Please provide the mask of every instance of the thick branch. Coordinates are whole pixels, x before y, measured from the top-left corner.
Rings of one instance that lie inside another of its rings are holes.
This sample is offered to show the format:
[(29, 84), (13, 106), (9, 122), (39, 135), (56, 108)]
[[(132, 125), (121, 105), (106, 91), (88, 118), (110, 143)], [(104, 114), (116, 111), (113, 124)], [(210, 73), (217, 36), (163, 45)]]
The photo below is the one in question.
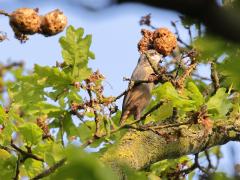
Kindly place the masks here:
[(102, 161), (109, 165), (122, 177), (125, 175), (123, 173), (120, 165), (125, 164), (134, 169), (138, 170), (143, 169), (156, 162), (162, 160), (166, 159), (177, 158), (184, 155), (195, 154), (205, 150), (211, 147), (224, 144), (230, 141), (240, 140), (239, 133), (233, 136), (233, 133), (229, 133), (231, 130), (236, 132), (240, 130), (240, 119), (230, 119), (228, 120), (223, 120), (215, 121), (212, 129), (207, 129), (201, 124), (195, 124), (183, 125), (176, 127), (163, 128), (158, 130), (158, 132), (149, 130), (150, 131), (129, 130), (122, 138), (118, 144), (107, 151), (101, 158)]
[(166, 0), (118, 0), (119, 3), (128, 2), (135, 2), (142, 3), (153, 6), (161, 8), (172, 9), (189, 16), (197, 19), (201, 22), (202, 22), (206, 25), (208, 29), (217, 34), (230, 40), (240, 42), (240, 12), (232, 10), (227, 10), (217, 4), (215, 0), (170, 0), (172, 1)]

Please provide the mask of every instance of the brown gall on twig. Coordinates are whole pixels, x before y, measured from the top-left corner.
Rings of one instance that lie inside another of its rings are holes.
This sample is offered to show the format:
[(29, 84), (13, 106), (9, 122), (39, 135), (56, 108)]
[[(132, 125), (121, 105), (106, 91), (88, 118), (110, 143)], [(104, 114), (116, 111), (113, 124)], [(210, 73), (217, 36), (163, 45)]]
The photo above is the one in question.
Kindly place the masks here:
[(139, 42), (138, 45), (138, 49), (140, 53), (143, 53), (147, 51), (147, 50), (154, 49), (158, 52), (164, 56), (170, 55), (172, 52), (177, 46), (177, 39), (175, 35), (169, 30), (166, 28), (159, 28), (154, 31), (153, 32), (149, 30), (142, 29), (141, 34), (142, 32), (143, 37), (142, 38)]
[(20, 40), (22, 43), (27, 41), (28, 39), (28, 35), (32, 35), (37, 33), (41, 34), (45, 36), (52, 36), (57, 34), (63, 31), (65, 28), (67, 24), (67, 17), (61, 11), (57, 9), (48, 13), (44, 16), (40, 16), (38, 13), (38, 8), (34, 9), (30, 8), (19, 8), (10, 14), (9, 14), (1, 10), (0, 11), (0, 15), (4, 15), (8, 17), (9, 17), (9, 22), (15, 34), (16, 39)]

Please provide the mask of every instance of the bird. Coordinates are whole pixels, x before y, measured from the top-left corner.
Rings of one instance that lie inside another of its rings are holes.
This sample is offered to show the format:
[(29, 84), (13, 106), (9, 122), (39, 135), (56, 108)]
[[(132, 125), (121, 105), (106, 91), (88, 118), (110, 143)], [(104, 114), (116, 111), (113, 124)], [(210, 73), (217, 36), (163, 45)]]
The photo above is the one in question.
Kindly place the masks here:
[[(119, 124), (123, 125), (128, 118), (132, 115), (133, 115), (135, 120), (140, 120), (141, 116), (141, 114), (150, 102), (152, 96), (151, 94), (152, 88), (153, 90), (154, 83), (150, 82), (152, 83), (146, 82), (148, 83), (140, 83), (133, 85), (133, 87), (125, 94), (122, 105), (122, 112)], [(153, 69), (150, 63), (149, 62), (148, 58), (150, 58), (152, 63), (156, 65), (160, 62), (163, 56), (153, 49), (151, 49), (146, 51), (146, 52), (141, 54), (136, 67), (135, 68), (131, 76), (131, 80), (133, 81), (142, 80), (148, 80), (150, 75), (155, 74)]]

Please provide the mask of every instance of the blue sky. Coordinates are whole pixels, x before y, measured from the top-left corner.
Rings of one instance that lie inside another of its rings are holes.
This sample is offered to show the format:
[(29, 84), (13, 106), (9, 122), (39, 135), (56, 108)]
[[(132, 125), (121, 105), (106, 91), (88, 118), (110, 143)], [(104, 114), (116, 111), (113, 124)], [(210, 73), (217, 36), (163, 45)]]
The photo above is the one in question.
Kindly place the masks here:
[[(139, 5), (134, 4), (114, 5), (98, 11), (93, 11), (80, 5), (79, 1), (87, 7), (100, 8), (107, 5), (110, 0), (104, 0), (101, 4), (99, 0), (46, 0), (37, 1), (29, 0), (1, 0), (0, 9), (6, 10), (8, 12), (12, 12), (17, 8), (24, 7), (39, 8), (40, 14), (44, 14), (54, 9), (58, 8), (63, 11), (68, 18), (68, 23), (76, 27), (84, 27), (86, 34), (93, 34), (93, 41), (91, 49), (96, 54), (96, 60), (90, 62), (90, 66), (95, 70), (99, 69), (106, 77), (105, 88), (106, 95), (111, 95), (115, 96), (119, 94), (127, 87), (127, 83), (123, 81), (123, 77), (129, 77), (137, 62), (139, 55), (137, 48), (137, 44), (141, 36), (140, 32), (141, 28), (138, 23), (141, 16), (151, 13), (153, 24), (160, 27), (167, 27), (172, 30), (170, 23), (172, 21), (178, 20), (178, 14), (165, 10), (150, 7), (138, 4)], [(42, 65), (55, 65), (55, 61), (61, 61), (61, 49), (58, 43), (58, 40), (64, 33), (48, 38), (38, 35), (31, 36), (29, 41), (24, 44), (20, 44), (14, 37), (13, 33), (8, 24), (8, 18), (0, 15), (0, 30), (8, 33), (9, 41), (0, 43), (0, 61), (5, 63), (8, 59), (17, 60), (24, 60), (28, 69), (31, 69), (35, 63)], [(231, 163), (230, 158), (225, 158), (220, 168), (230, 172), (230, 169), (225, 169), (227, 164)], [(202, 66), (199, 71), (205, 74), (205, 76), (209, 76), (208, 67)], [(180, 28), (180, 32), (183, 39), (187, 40), (187, 32)], [(232, 143), (224, 148), (224, 152), (229, 153), (228, 148), (226, 147), (237, 146), (236, 143)], [(240, 158), (238, 156), (238, 162), (240, 162)]]
[[(151, 12), (153, 17), (153, 23), (159, 26), (164, 26), (171, 29), (170, 21), (179, 19), (178, 18), (177, 14), (165, 10), (161, 10), (141, 5), (134, 5), (132, 4), (116, 6), (112, 6), (100, 11), (91, 11), (78, 5), (75, 3), (65, 3), (66, 1), (50, 1), (42, 0), (40, 4), (39, 1), (14, 1), (9, 0), (1, 2), (1, 7), (8, 12), (12, 12), (15, 8), (24, 7), (39, 8), (40, 14), (44, 14), (54, 9), (58, 8), (62, 10), (68, 18), (68, 22), (75, 27), (83, 27), (86, 33), (93, 35), (92, 51), (95, 52), (96, 60), (90, 62), (90, 66), (94, 69), (99, 69), (106, 77), (106, 94), (117, 95), (126, 87), (127, 83), (122, 81), (123, 76), (129, 77), (137, 62), (139, 55), (137, 48), (137, 44), (141, 36), (140, 32), (141, 28), (138, 23), (141, 16), (145, 15)], [(8, 18), (0, 15), (1, 26), (1, 30), (7, 32), (10, 40), (0, 43), (1, 52), (0, 57), (0, 61), (5, 61), (9, 58), (16, 60), (25, 60), (27, 67), (31, 68), (35, 62), (42, 65), (54, 65), (57, 60), (61, 62), (61, 50), (58, 41), (60, 36), (65, 35), (62, 33), (53, 37), (46, 38), (40, 35), (31, 36), (29, 41), (24, 44), (20, 44), (13, 36), (13, 34), (8, 24)]]

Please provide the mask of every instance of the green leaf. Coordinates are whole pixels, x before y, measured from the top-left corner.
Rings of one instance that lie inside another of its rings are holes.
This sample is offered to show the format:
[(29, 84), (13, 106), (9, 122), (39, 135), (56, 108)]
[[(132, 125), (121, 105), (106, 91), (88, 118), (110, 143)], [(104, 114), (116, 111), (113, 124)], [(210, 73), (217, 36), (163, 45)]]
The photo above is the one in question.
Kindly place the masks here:
[(202, 37), (198, 37), (193, 43), (193, 47), (197, 50), (199, 56), (198, 58), (199, 60), (204, 62), (211, 61), (215, 61), (223, 55), (231, 56), (236, 54), (239, 50), (239, 45), (237, 44), (231, 43), (226, 41), (220, 37), (215, 36), (208, 34), (206, 34), (206, 35)]
[(225, 88), (219, 88), (215, 95), (210, 98), (207, 103), (208, 111), (211, 114), (216, 118), (224, 117), (229, 111), (232, 106), (232, 104), (228, 97), (229, 97), (227, 93)]
[(84, 152), (79, 149), (73, 148), (68, 148), (66, 155), (68, 160), (66, 164), (57, 170), (57, 172), (51, 176), (51, 179), (73, 179), (94, 180), (110, 180), (117, 179), (117, 178), (110, 169), (104, 166), (96, 158), (91, 155)]
[(177, 90), (174, 87), (170, 82), (167, 82), (162, 85), (159, 86), (153, 90), (153, 94), (154, 94), (157, 100), (164, 100), (172, 101), (173, 105), (173, 107), (176, 107), (184, 111), (190, 111), (195, 110), (194, 101), (191, 100), (187, 97), (183, 95), (178, 94)]
[(182, 156), (181, 158), (175, 159), (168, 159), (160, 161), (151, 165), (150, 170), (152, 173), (158, 176), (167, 178), (167, 176), (174, 172), (179, 170), (179, 164), (184, 164), (190, 166), (192, 163), (188, 156)]
[(197, 107), (197, 108), (202, 105), (204, 104), (205, 100), (203, 96), (196, 85), (192, 82), (190, 82), (187, 84), (187, 88), (188, 92), (187, 93), (188, 97), (189, 97), (193, 100)]
[(28, 111), (32, 113), (33, 114), (39, 115), (44, 114), (48, 114), (52, 112), (56, 112), (60, 111), (60, 108), (54, 105), (46, 103), (47, 102), (39, 102), (33, 105), (31, 106), (33, 107), (29, 107)]
[(78, 134), (80, 137), (81, 142), (83, 143), (90, 138), (91, 138), (94, 132), (95, 128), (95, 122), (93, 121), (85, 121), (85, 123), (81, 123), (78, 128)]
[(74, 29), (74, 27), (70, 25), (67, 29), (66, 35), (65, 37), (61, 37), (59, 41), (61, 45), (62, 49), (62, 55), (65, 63), (67, 64), (68, 68), (65, 69), (66, 72), (71, 74), (71, 75), (75, 81), (81, 81), (87, 78), (91, 73), (91, 69), (87, 67), (88, 63), (88, 59), (90, 58), (94, 59), (95, 57), (93, 53), (89, 50), (91, 43), (92, 39), (92, 35), (87, 35), (83, 37), (84, 32), (83, 28)]
[(239, 49), (233, 54), (232, 54), (225, 58), (225, 59), (222, 63), (217, 66), (217, 68), (219, 72), (222, 76), (222, 80), (221, 85), (227, 88), (228, 88), (231, 86), (233, 86), (234, 89), (236, 89), (240, 90), (240, 78), (239, 80), (240, 73), (239, 68), (240, 70), (240, 64), (239, 60), (240, 54), (240, 49)]
[(223, 54), (227, 45), (226, 41), (224, 41), (220, 38), (214, 37), (215, 36), (206, 35), (202, 37), (198, 37), (193, 43), (193, 46), (197, 51), (199, 54), (199, 60), (203, 60), (204, 62), (209, 61), (215, 60), (216, 59), (221, 55)]
[(0, 107), (0, 124), (4, 124), (4, 123), (7, 119), (8, 117), (3, 107), (1, 105)]
[(95, 55), (91, 50), (89, 53), (89, 57), (92, 59), (95, 59)]
[(56, 142), (50, 141), (46, 141), (43, 143), (38, 143), (34, 149), (33, 150), (33, 154), (35, 154), (39, 156), (39, 157), (43, 157), (45, 162), (50, 166), (51, 166), (58, 161), (64, 157), (65, 157), (65, 154), (64, 149), (60, 141)]
[(22, 77), (20, 81), (12, 85), (8, 90), (9, 96), (12, 102), (12, 105), (19, 106), (26, 109), (32, 105), (33, 104), (37, 102), (45, 100), (44, 94), (45, 96), (44, 89), (44, 84), (41, 84), (40, 85), (38, 76), (35, 74), (31, 74), (31, 75), (23, 77)]
[(222, 172), (214, 172), (211, 176), (213, 180), (235, 180), (232, 178), (228, 177), (228, 175), (226, 173)]
[(0, 156), (0, 162), (1, 176), (0, 178), (4, 178), (2, 179), (7, 180), (13, 179), (13, 174), (15, 174), (16, 164), (17, 159), (16, 158), (15, 156), (12, 156), (6, 159), (5, 158), (3, 159), (2, 160)]
[(11, 157), (11, 154), (5, 150), (4, 149), (0, 149), (0, 160), (5, 160)]
[(24, 166), (28, 176), (31, 177), (33, 177), (40, 173), (43, 169), (43, 163), (39, 161), (37, 161), (29, 158), (25, 161), (24, 162)]
[(163, 104), (159, 109), (160, 110), (155, 111), (158, 113), (157, 117), (158, 115), (158, 120), (165, 120), (167, 118), (171, 117), (173, 112), (173, 106), (172, 102), (167, 102)]
[(66, 88), (68, 86), (72, 83), (72, 81), (71, 77), (62, 71), (60, 71), (60, 69), (56, 67), (43, 66), (35, 65), (34, 70), (34, 71), (38, 76), (38, 83), (39, 83), (43, 84), (45, 88), (48, 87), (62, 88)]
[[(173, 105), (172, 101), (166, 101), (168, 102), (163, 102), (165, 103), (156, 110), (152, 113), (151, 112), (151, 116), (148, 116), (144, 122), (146, 124), (150, 122), (156, 122), (164, 120), (172, 116), (173, 110)], [(152, 103), (154, 104), (150, 107), (147, 109), (151, 109), (156, 103)]]
[(42, 139), (42, 129), (35, 124), (33, 123), (25, 123), (25, 124), (19, 127), (19, 132), (23, 138), (24, 142), (29, 146), (35, 145), (39, 143)]

